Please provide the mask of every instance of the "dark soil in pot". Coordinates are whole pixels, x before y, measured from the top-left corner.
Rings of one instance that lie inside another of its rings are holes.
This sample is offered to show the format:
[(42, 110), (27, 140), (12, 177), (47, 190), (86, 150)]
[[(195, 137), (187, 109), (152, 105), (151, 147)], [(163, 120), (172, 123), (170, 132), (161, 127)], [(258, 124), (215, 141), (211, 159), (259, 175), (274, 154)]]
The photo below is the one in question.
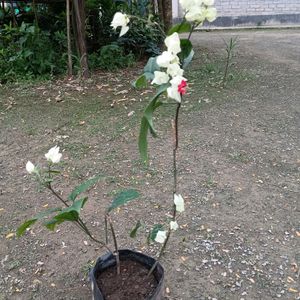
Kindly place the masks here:
[(164, 270), (160, 263), (158, 263), (152, 274), (148, 276), (149, 271), (156, 261), (155, 259), (144, 254), (130, 250), (124, 249), (119, 251), (121, 275), (117, 275), (116, 262), (115, 256), (111, 253), (109, 253), (99, 258), (90, 273), (90, 277), (92, 286), (93, 298), (95, 300), (162, 300), (164, 291), (163, 285), (164, 283)]
[(110, 268), (105, 270), (97, 279), (97, 285), (101, 290), (104, 297), (108, 300), (135, 300), (148, 299), (153, 293), (158, 284), (154, 276), (153, 275), (147, 276), (149, 271), (141, 264), (137, 262), (130, 260), (126, 260), (120, 262), (121, 271), (120, 275), (116, 275), (116, 267)]

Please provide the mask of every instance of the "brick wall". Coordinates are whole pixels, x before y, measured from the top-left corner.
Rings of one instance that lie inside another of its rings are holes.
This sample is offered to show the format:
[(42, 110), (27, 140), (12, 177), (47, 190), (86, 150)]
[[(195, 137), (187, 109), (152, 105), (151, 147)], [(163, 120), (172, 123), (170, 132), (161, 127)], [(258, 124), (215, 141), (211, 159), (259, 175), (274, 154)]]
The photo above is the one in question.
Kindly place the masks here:
[(218, 16), (242, 16), (261, 15), (265, 15), (272, 14), (270, 15), (287, 14), (300, 14), (300, 0), (215, 0), (215, 5), (218, 10)]
[[(290, 24), (300, 24), (300, 0), (215, 0), (215, 6), (218, 11), (218, 19), (211, 25), (220, 26), (237, 26), (245, 24), (247, 25), (256, 24), (268, 25), (269, 24), (283, 24), (281, 23)], [(182, 17), (182, 10), (179, 4), (179, 0), (173, 0), (173, 17), (175, 21)]]

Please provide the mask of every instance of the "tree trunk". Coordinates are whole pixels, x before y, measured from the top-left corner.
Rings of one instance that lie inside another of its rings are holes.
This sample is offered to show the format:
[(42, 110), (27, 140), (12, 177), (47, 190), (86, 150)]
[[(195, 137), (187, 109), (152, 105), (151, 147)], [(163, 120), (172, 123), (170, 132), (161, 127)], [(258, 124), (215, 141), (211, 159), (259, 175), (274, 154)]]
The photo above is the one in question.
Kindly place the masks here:
[(14, 1), (10, 0), (11, 9), (11, 13), (13, 22), (13, 26), (16, 27), (17, 25), (17, 20), (16, 22), (14, 7), (13, 2)]
[(164, 0), (162, 1), (163, 9), (163, 19), (165, 32), (166, 32), (171, 28), (172, 24), (172, 0)]
[(71, 34), (70, 17), (70, 0), (66, 0), (66, 15), (67, 21), (66, 19), (67, 25), (67, 39), (68, 63), (68, 76), (69, 78), (72, 77), (73, 73), (72, 68), (72, 56), (71, 39)]
[(77, 36), (76, 36), (79, 55), (80, 57), (80, 64), (81, 68), (82, 76), (84, 79), (89, 78), (90, 75), (88, 65), (87, 51), (85, 37), (85, 19), (84, 4), (84, 0), (74, 0), (73, 3), (74, 11), (75, 15), (75, 19)]

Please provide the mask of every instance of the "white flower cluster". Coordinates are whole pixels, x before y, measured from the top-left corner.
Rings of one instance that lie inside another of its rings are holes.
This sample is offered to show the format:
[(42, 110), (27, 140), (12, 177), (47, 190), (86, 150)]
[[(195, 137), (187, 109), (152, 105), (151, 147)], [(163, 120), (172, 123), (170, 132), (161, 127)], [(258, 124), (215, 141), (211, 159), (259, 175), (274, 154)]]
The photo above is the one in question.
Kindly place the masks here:
[(217, 11), (215, 7), (213, 7), (214, 3), (214, 0), (181, 0), (179, 1), (182, 7), (185, 12), (185, 19), (190, 22), (193, 22), (201, 24), (202, 23), (206, 20), (209, 22), (213, 22), (216, 18), (217, 14)]
[[(63, 154), (59, 152), (60, 148), (57, 146), (53, 146), (45, 155), (46, 159), (51, 163), (59, 163), (61, 159), (62, 155)], [(29, 174), (38, 173), (38, 169), (36, 168), (32, 162), (28, 161), (26, 165), (26, 170)]]
[(116, 27), (121, 27), (121, 30), (119, 36), (120, 37), (127, 33), (128, 29), (129, 31), (129, 26), (127, 26), (130, 21), (129, 17), (127, 15), (120, 12), (115, 13), (115, 14), (111, 23), (111, 28), (112, 26), (115, 31), (118, 28)]
[(183, 69), (181, 69), (180, 64), (179, 57), (176, 55), (181, 52), (180, 41), (179, 34), (176, 32), (166, 38), (164, 42), (167, 47), (167, 51), (165, 51), (160, 55), (158, 56), (156, 61), (158, 65), (162, 68), (166, 68), (166, 71), (154, 71), (154, 80), (150, 83), (160, 85), (170, 82), (171, 86), (167, 90), (168, 97), (173, 99), (180, 103), (181, 101), (181, 95), (185, 92), (179, 88), (183, 81), (186, 83), (187, 79), (183, 77)]
[[(184, 210), (184, 201), (183, 197), (179, 194), (174, 194), (174, 202), (176, 209), (177, 212), (183, 212)], [(159, 230), (155, 238), (155, 241), (159, 243), (164, 243), (167, 237), (167, 231), (163, 230)], [(174, 230), (172, 231), (178, 230), (179, 226), (176, 220), (170, 222), (170, 230)]]

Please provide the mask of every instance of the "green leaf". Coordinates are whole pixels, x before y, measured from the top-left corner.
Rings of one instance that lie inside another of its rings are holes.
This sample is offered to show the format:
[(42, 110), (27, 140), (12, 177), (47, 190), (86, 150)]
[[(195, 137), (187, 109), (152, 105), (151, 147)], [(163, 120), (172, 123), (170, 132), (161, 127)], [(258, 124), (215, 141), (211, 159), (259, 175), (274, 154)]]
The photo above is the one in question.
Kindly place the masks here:
[(190, 32), (192, 28), (191, 24), (185, 21), (182, 22), (182, 23), (174, 25), (168, 32), (168, 35), (170, 35), (174, 33), (175, 32), (179, 33)]
[(96, 183), (103, 177), (102, 175), (98, 175), (94, 177), (87, 180), (75, 188), (68, 197), (68, 199), (74, 201), (78, 195), (86, 191)]
[(44, 223), (44, 224), (48, 229), (53, 231), (57, 225), (58, 225), (66, 221), (77, 221), (79, 218), (80, 211), (83, 207), (88, 199), (87, 197), (74, 201), (72, 205), (71, 206), (64, 209), (57, 215), (53, 217), (54, 218), (50, 220)]
[(147, 63), (144, 68), (144, 72), (147, 73), (151, 73), (152, 75), (155, 71), (159, 71), (160, 69), (160, 68), (156, 61), (157, 57), (150, 57)]
[(57, 170), (50, 170), (49, 172), (53, 174), (60, 174), (61, 172)]
[(180, 42), (181, 51), (178, 55), (180, 59), (181, 62), (185, 62), (184, 61), (190, 54), (193, 48), (192, 43), (187, 39), (181, 39)]
[(17, 231), (17, 235), (19, 238), (22, 234), (23, 235), (27, 228), (28, 228), (38, 220), (39, 219), (31, 219), (26, 221), (22, 224), (22, 225), (18, 227)]
[(131, 230), (130, 235), (131, 238), (135, 238), (137, 234), (138, 229), (142, 226), (142, 222), (141, 224), (140, 219), (136, 224), (134, 228)]
[(130, 201), (135, 199), (141, 195), (134, 189), (128, 189), (130, 190), (125, 190), (119, 193), (115, 198), (108, 209), (108, 213), (109, 212), (116, 208), (121, 206)]
[(143, 117), (142, 116), (140, 131), (138, 144), (139, 146), (139, 151), (143, 162), (147, 162), (148, 160), (148, 153), (147, 155), (148, 146), (147, 137), (149, 129), (151, 133), (155, 138), (157, 136), (153, 123), (153, 113), (158, 107), (162, 105), (162, 101), (158, 101), (159, 96), (164, 92), (166, 91), (169, 86), (169, 84), (165, 84), (160, 86), (156, 94), (146, 108)]
[(57, 215), (53, 218), (59, 221), (74, 221), (78, 220), (81, 208), (83, 208), (83, 207), (88, 199), (86, 196), (85, 198), (79, 199), (81, 200), (74, 201), (72, 205), (62, 210), (60, 214)]
[(147, 87), (148, 81), (147, 83), (147, 79), (145, 75), (146, 74), (144, 74), (140, 76), (137, 80), (132, 83), (133, 87), (134, 87), (138, 89), (139, 88), (143, 88)]
[(19, 236), (23, 235), (27, 228), (28, 228), (39, 220), (50, 215), (51, 214), (58, 211), (61, 211), (61, 208), (51, 208), (49, 209), (48, 209), (39, 213), (30, 219), (25, 221), (22, 225), (18, 227), (17, 232), (17, 236)]
[(163, 225), (161, 224), (155, 224), (153, 228), (148, 237), (148, 242), (150, 241), (154, 241), (158, 232), (159, 231), (163, 229)]
[(185, 68), (189, 65), (193, 58), (194, 54), (194, 50), (193, 49), (189, 52), (191, 53), (183, 60), (182, 68), (185, 69), (187, 69)]
[(46, 228), (52, 231), (54, 231), (55, 227), (61, 223), (63, 223), (63, 221), (61, 221), (54, 219), (49, 220), (51, 221), (44, 222), (44, 226), (46, 226)]

